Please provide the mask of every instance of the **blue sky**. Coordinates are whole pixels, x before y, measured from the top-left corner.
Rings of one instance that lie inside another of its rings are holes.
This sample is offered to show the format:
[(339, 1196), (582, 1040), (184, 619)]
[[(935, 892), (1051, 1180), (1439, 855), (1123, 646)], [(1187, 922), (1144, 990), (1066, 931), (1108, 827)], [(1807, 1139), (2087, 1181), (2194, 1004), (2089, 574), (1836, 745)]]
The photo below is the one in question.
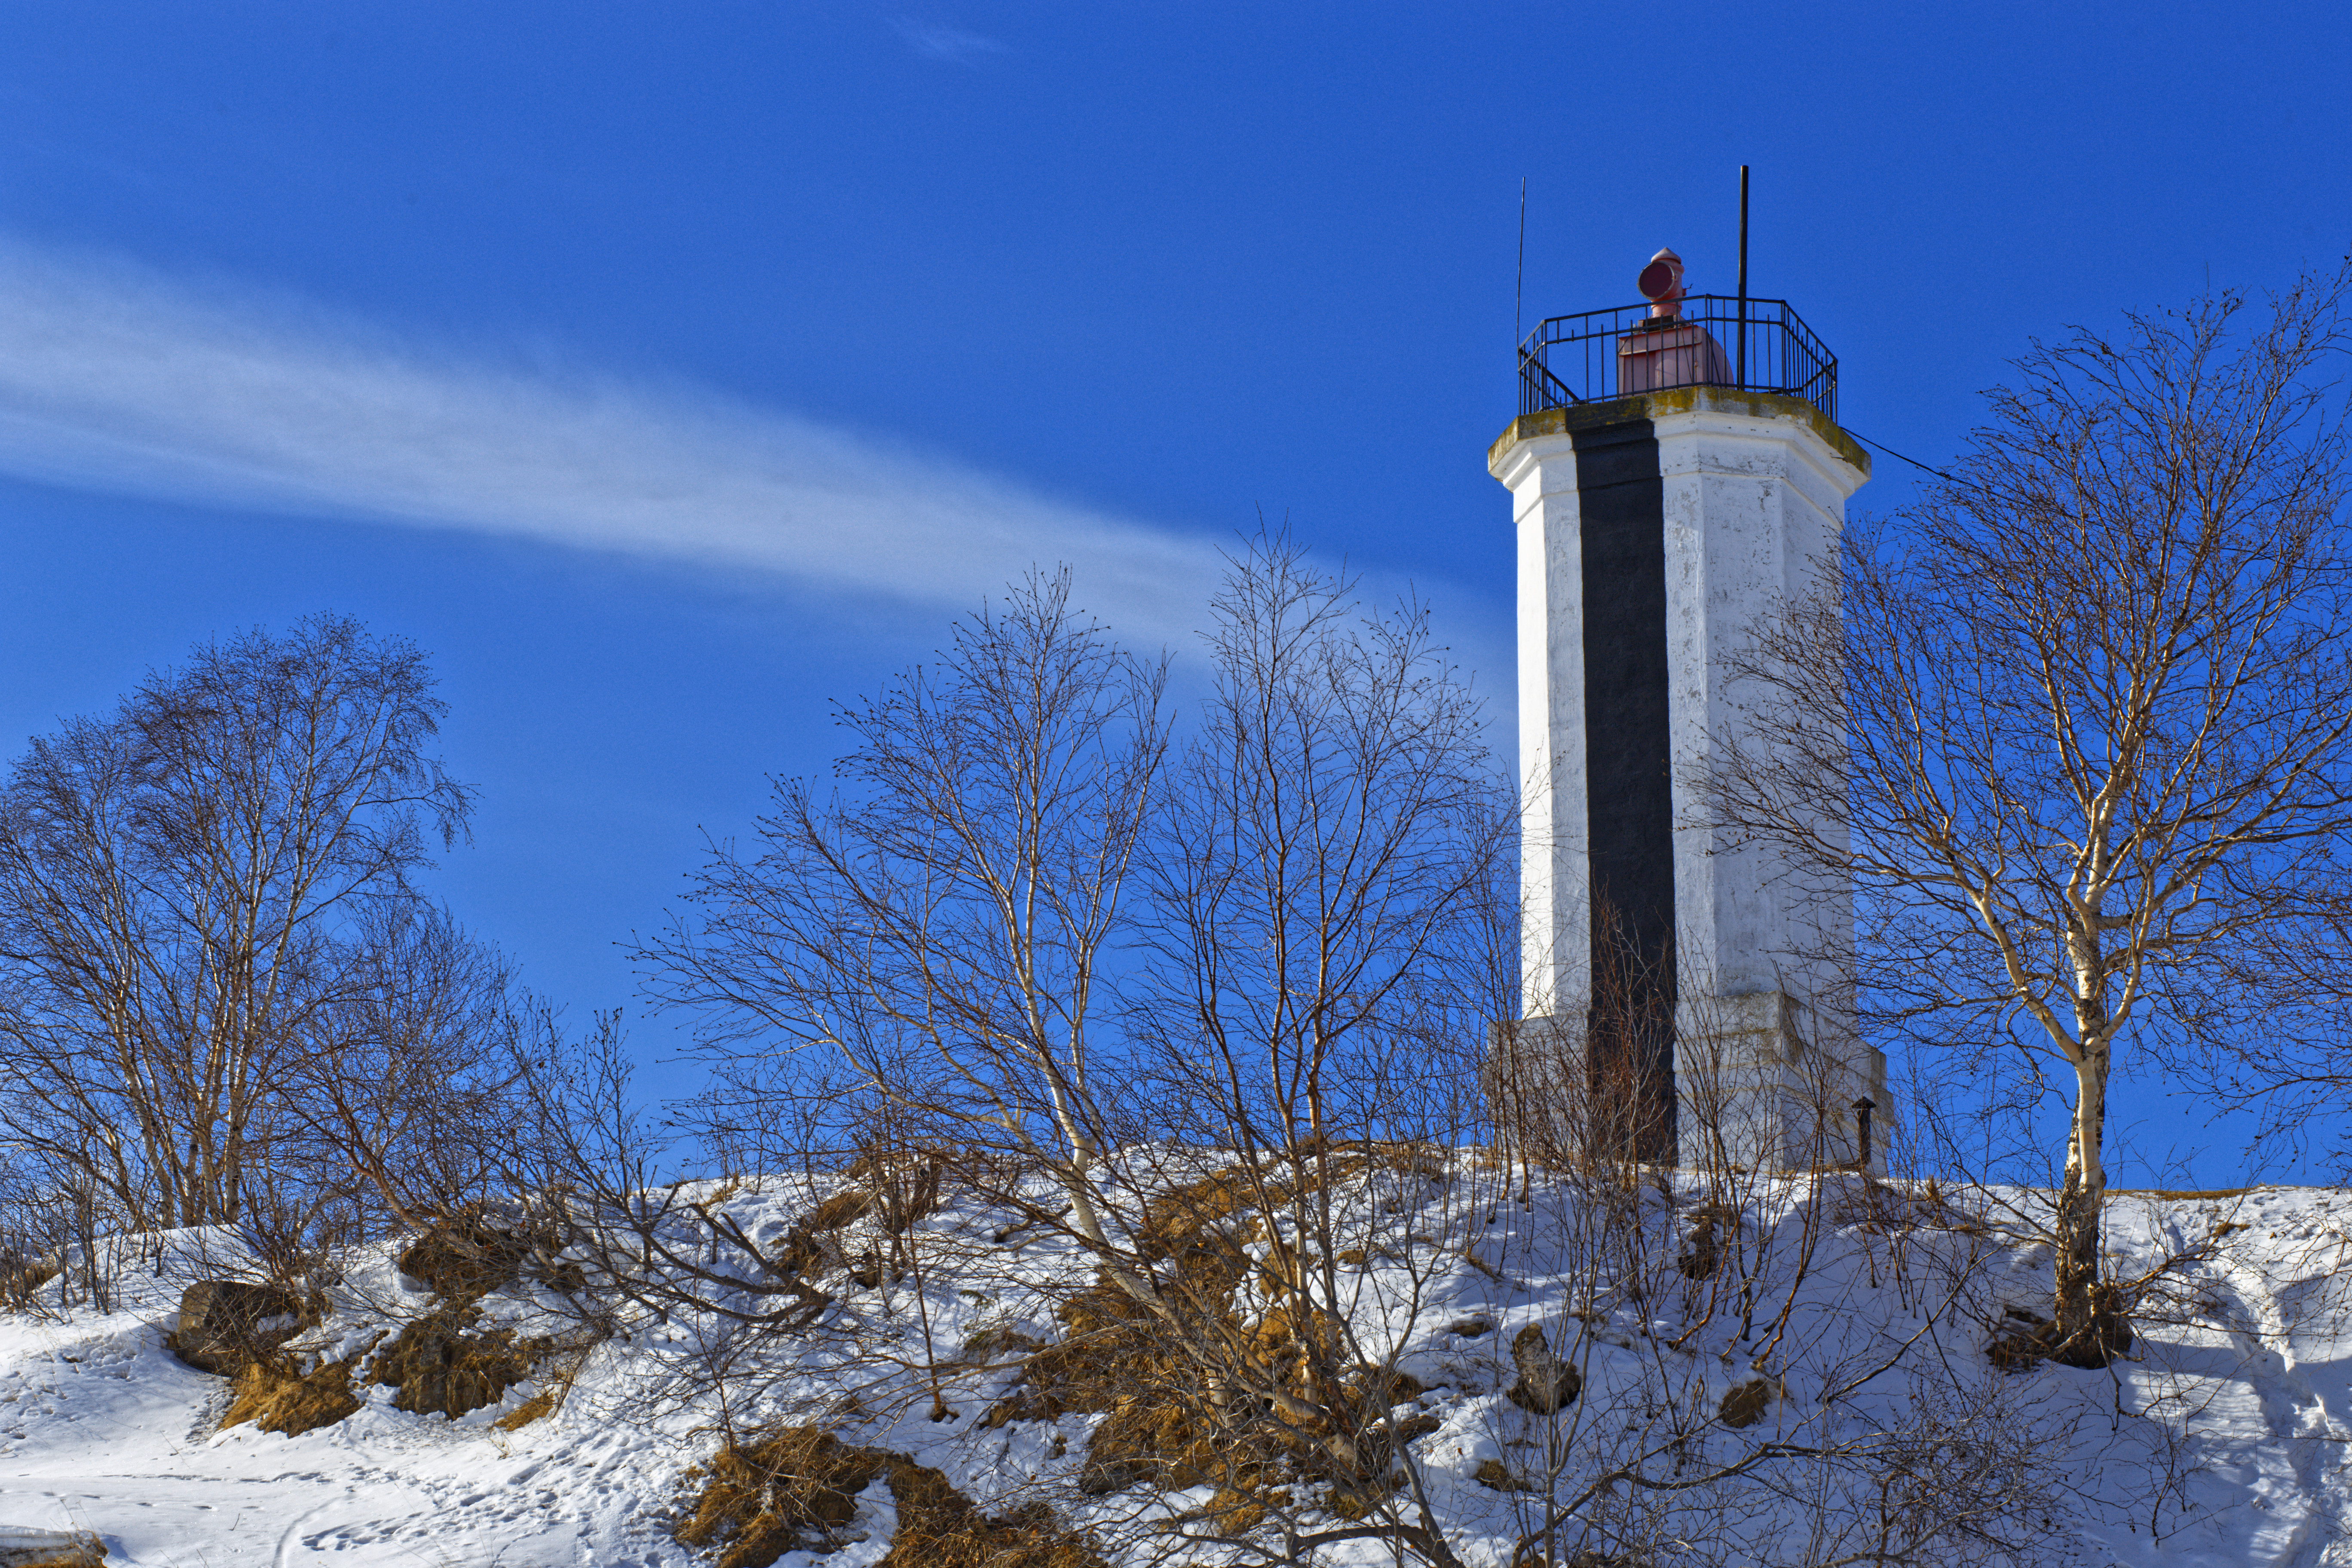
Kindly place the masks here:
[[(616, 942), (657, 922), (704, 831), (741, 832), (772, 773), (818, 771), (835, 750), (827, 708), (933, 647), (948, 617), (1037, 559), (1071, 561), (1084, 597), (1139, 642), (1185, 644), (1219, 546), (1265, 512), (1384, 589), (1412, 583), (1497, 703), (1510, 701), (1508, 508), (1482, 456), (1508, 416), (1518, 182), (1527, 177), (1527, 317), (1625, 302), (1641, 260), (1671, 244), (1698, 291), (1732, 286), (1738, 164), (1754, 166), (1753, 290), (1790, 300), (1842, 359), (1842, 416), (1862, 435), (1933, 461), (1953, 449), (1986, 386), (2031, 335), (2226, 282), (2258, 288), (2352, 249), (2352, 8), (2338, 5), (1619, 7), (1615, 6), (193, 4), (11, 3), (0, 8), (0, 736), (16, 739), (96, 707), (203, 635), (333, 606), (429, 648), (453, 707), (446, 754), (485, 795), (474, 846), (447, 858), (438, 889), (577, 1014), (634, 1000)], [(1903, 465), (1883, 458), (1857, 510), (1900, 504)], [(2150, 1150), (2199, 1134), (2143, 1093)]]

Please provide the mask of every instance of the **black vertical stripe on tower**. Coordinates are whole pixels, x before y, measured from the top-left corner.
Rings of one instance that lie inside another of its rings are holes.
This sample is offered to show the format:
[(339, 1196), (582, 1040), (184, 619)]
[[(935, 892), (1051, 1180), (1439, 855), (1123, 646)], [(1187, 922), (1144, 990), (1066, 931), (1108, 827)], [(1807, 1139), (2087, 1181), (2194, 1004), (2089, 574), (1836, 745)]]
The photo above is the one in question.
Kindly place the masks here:
[(1675, 925), (1663, 484), (1653, 423), (1639, 418), (1573, 433), (1580, 512), (1588, 835), (1593, 910), (1593, 1005), (1589, 1025), (1589, 1061), (1602, 1104), (1621, 1105), (1627, 1120), (1620, 1133), (1643, 1159), (1672, 1159), (1674, 1150), (1673, 1006)]

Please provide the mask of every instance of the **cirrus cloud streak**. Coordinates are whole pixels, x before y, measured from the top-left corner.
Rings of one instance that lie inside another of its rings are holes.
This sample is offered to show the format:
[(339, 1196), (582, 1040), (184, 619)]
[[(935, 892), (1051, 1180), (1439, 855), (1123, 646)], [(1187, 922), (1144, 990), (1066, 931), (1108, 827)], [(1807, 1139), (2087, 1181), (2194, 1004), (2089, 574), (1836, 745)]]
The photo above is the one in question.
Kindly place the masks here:
[(0, 471), (65, 486), (278, 512), (462, 529), (731, 570), (777, 574), (807, 584), (962, 608), (1035, 563), (1070, 563), (1084, 603), (1129, 634), (1172, 641), (1195, 626), (1220, 564), (1210, 543), (1064, 502), (947, 458), (689, 387), (650, 385), (593, 374), (537, 372), (426, 348), (291, 299), (182, 281), (125, 262), (0, 242)]

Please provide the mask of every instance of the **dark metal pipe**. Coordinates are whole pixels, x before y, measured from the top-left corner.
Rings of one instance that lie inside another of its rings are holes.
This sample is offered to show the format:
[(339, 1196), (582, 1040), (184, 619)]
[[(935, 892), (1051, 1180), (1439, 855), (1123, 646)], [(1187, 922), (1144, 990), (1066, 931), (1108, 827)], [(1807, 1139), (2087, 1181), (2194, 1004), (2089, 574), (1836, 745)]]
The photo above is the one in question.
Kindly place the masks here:
[(1749, 168), (1743, 163), (1740, 169), (1738, 285), (1738, 304), (1736, 384), (1744, 389), (1747, 384), (1746, 364), (1747, 350), (1747, 304), (1748, 290), (1748, 210)]

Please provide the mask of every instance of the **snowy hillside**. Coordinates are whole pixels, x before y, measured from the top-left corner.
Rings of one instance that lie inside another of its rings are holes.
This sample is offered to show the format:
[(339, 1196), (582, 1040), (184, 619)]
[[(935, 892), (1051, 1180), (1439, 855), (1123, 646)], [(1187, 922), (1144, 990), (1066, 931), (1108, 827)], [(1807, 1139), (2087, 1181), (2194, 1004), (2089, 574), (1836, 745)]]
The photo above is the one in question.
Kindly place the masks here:
[[(1552, 1506), (1589, 1498), (1555, 1532), (1559, 1563), (1863, 1563), (1910, 1538), (1914, 1561), (2250, 1565), (2352, 1563), (2352, 1333), (2337, 1270), (2352, 1245), (2352, 1192), (2271, 1188), (2233, 1196), (2120, 1195), (2110, 1208), (2116, 1275), (2149, 1274), (2131, 1356), (2106, 1371), (1993, 1367), (1985, 1347), (2050, 1307), (2048, 1255), (2003, 1230), (2031, 1194), (1937, 1194), (1840, 1173), (1755, 1184), (1739, 1224), (1693, 1190), (1649, 1190), (1613, 1223), (1559, 1185), (1508, 1186), (1470, 1156), (1362, 1187), (1362, 1223), (1387, 1235), (1337, 1265), (1358, 1342), (1394, 1377), (1386, 1421), (1450, 1550), (1465, 1564), (1506, 1564)], [(1149, 1394), (1119, 1404), (1091, 1385), (1120, 1369), (1083, 1363), (1088, 1281), (1048, 1228), (950, 1192), (901, 1238), (908, 1268), (860, 1268), (883, 1237), (871, 1215), (845, 1223), (823, 1318), (764, 1340), (716, 1315), (616, 1310), (617, 1335), (589, 1345), (575, 1300), (596, 1283), (586, 1271), (503, 1280), (465, 1309), (395, 1268), (395, 1244), (349, 1264), (289, 1353), (348, 1383), (355, 1411), (294, 1436), (223, 1421), (233, 1385), (185, 1365), (163, 1343), (190, 1281), (229, 1274), (234, 1237), (189, 1234), (123, 1246), (116, 1310), (33, 1312), (0, 1321), (0, 1526), (95, 1531), (115, 1564), (668, 1564), (753, 1559), (751, 1515), (705, 1512), (712, 1545), (698, 1553), (677, 1541), (720, 1444), (804, 1428), (856, 1490), (765, 1528), (792, 1568), (958, 1561), (946, 1546), (892, 1552), (914, 1487), (1017, 1563), (1263, 1561), (1301, 1521), (1342, 1530), (1368, 1507), (1267, 1461), (1249, 1511), (1225, 1510), (1148, 1449)], [(440, 1312), (482, 1344), (516, 1346), (520, 1380), (454, 1420), (386, 1382), (401, 1327)], [(818, 1192), (785, 1184), (702, 1194), (762, 1246), (801, 1234)], [(1372, 1536), (1317, 1546), (1314, 1563), (1393, 1563), (1391, 1545)], [(1273, 1322), (1279, 1308), (1258, 1277), (1234, 1286), (1236, 1321)], [(1278, 1252), (1279, 1226), (1241, 1229), (1257, 1258)], [(1112, 1463), (1099, 1436), (1124, 1422), (1126, 1458)]]

